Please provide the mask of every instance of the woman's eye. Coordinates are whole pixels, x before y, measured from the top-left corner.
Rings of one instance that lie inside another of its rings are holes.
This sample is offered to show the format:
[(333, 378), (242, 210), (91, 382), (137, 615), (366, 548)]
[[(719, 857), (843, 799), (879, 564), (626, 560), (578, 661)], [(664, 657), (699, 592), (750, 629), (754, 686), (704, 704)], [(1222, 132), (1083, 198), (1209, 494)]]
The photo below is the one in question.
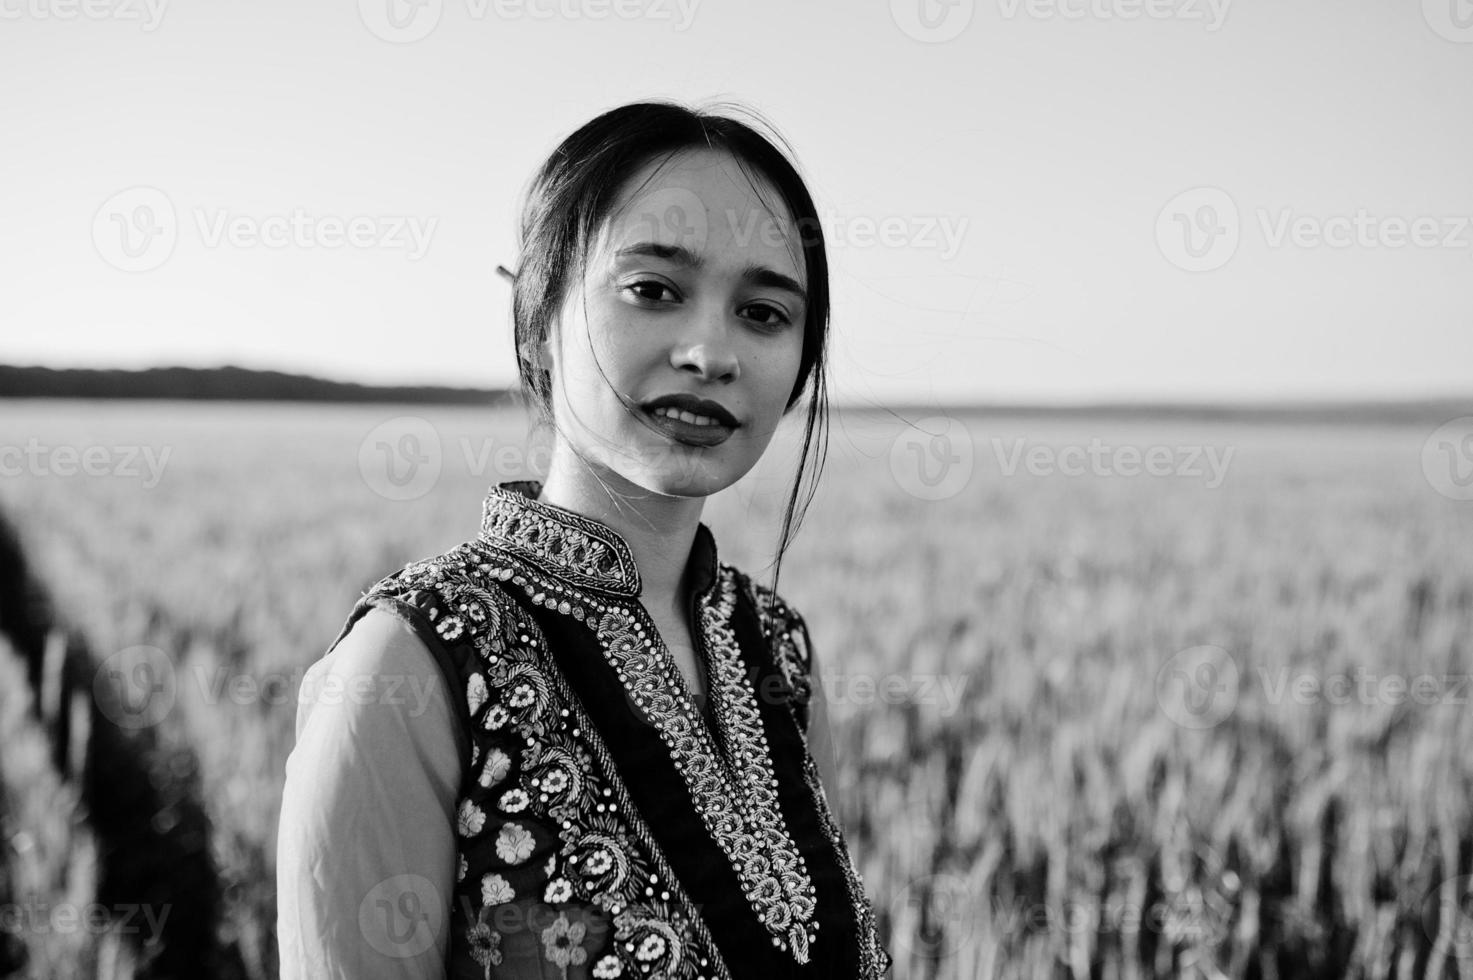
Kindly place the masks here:
[(776, 329), (788, 325), (790, 321), (786, 314), (776, 307), (765, 304), (752, 304), (747, 308), (749, 316), (758, 320), (761, 325)]
[(662, 293), (669, 293), (671, 298), (675, 298), (674, 291), (667, 284), (653, 280), (643, 280), (626, 285), (625, 289), (634, 292), (639, 299), (654, 302), (660, 302), (663, 298)]

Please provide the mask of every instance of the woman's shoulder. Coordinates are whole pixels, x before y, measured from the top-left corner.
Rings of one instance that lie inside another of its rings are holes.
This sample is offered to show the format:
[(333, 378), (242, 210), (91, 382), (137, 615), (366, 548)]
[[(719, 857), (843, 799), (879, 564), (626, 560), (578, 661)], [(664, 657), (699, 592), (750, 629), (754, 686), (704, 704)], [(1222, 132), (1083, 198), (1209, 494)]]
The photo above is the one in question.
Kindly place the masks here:
[(439, 554), (413, 560), (376, 580), (358, 599), (349, 617), (349, 625), (373, 607), (395, 614), (417, 628), (424, 637), (446, 643), (487, 637), (518, 629), (525, 617), (523, 605), (516, 601), (517, 592), (509, 586), (510, 571), (498, 565), (474, 542), (466, 542)]

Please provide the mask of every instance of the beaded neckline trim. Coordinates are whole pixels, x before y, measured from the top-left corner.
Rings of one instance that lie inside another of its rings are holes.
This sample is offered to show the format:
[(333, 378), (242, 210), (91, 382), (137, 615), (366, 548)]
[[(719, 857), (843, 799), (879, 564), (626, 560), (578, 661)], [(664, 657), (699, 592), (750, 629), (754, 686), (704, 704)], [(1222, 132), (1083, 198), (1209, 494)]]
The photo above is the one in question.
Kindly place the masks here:
[(484, 500), (479, 539), (579, 586), (612, 595), (635, 598), (641, 591), (640, 576), (631, 551), (622, 536), (608, 525), (559, 506), (535, 499), (541, 485), (536, 481), (512, 481), (492, 486)]

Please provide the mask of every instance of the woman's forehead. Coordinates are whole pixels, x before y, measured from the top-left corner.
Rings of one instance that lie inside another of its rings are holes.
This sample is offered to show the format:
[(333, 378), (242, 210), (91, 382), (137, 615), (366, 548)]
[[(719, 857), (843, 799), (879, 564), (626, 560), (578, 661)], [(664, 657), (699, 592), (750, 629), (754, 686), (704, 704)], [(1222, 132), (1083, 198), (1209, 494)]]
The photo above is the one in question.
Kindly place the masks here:
[(742, 265), (757, 262), (800, 279), (803, 275), (799, 229), (777, 189), (750, 167), (745, 168), (729, 153), (702, 149), (681, 152), (669, 158), (647, 162), (633, 175), (617, 198), (601, 234), (611, 262), (621, 251), (645, 244), (682, 248), (701, 260)]

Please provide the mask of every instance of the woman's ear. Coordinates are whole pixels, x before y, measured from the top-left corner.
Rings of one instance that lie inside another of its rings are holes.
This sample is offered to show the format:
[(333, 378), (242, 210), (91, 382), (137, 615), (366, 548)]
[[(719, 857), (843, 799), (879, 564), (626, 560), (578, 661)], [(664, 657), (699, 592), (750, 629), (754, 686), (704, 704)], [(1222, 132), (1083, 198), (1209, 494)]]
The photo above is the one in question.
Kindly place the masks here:
[(552, 341), (551, 333), (552, 329), (551, 325), (543, 338), (540, 342), (524, 341), (517, 347), (520, 357), (529, 364), (538, 365), (541, 369), (551, 371), (555, 366), (555, 346)]

